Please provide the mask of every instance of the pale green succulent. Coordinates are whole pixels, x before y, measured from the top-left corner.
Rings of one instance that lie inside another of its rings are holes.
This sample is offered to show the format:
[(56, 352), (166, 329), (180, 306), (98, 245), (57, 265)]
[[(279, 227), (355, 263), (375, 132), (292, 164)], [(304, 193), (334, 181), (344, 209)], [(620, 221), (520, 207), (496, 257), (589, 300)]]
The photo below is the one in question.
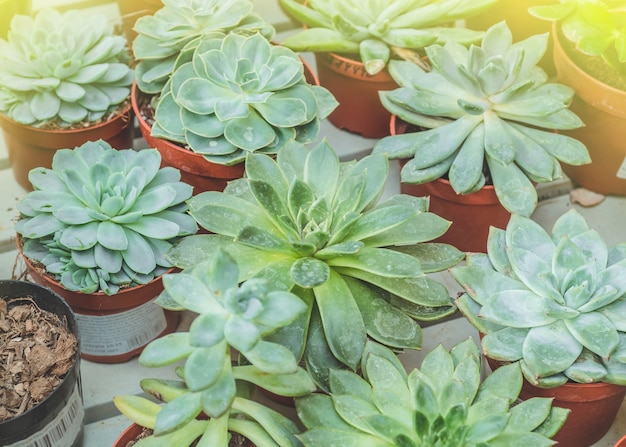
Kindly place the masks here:
[(13, 17), (7, 39), (0, 39), (0, 112), (20, 123), (37, 127), (67, 127), (80, 122), (95, 122), (114, 112), (129, 97), (131, 85), (134, 79), (134, 72), (130, 67), (130, 52), (125, 38), (114, 34), (113, 27), (106, 16), (72, 9), (62, 13), (53, 9), (45, 8), (38, 11), (35, 16), (17, 15)]
[(533, 183), (548, 182), (562, 177), (560, 161), (574, 166), (591, 162), (587, 148), (578, 140), (554, 131), (580, 127), (584, 124), (568, 107), (575, 92), (563, 84), (549, 82), (546, 74), (537, 64), (546, 51), (548, 34), (535, 35), (513, 44), (511, 32), (504, 21), (487, 29), (481, 46), (472, 46), (468, 49), (458, 44), (434, 45), (426, 48), (433, 71), (426, 72), (417, 65), (403, 61), (391, 61), (390, 72), (401, 88), (379, 94), (383, 105), (393, 114), (407, 122), (426, 129), (382, 138), (374, 147), (374, 153), (385, 152), (392, 158), (410, 159), (401, 170), (401, 182), (417, 184), (426, 183), (446, 175), (457, 194), (468, 194), (481, 189), (490, 180), (501, 203), (508, 211), (530, 216), (537, 204), (537, 193)]
[(602, 56), (606, 62), (622, 73), (626, 73), (626, 2), (622, 0), (561, 0), (551, 5), (532, 6), (529, 10), (530, 14), (536, 17), (558, 23), (558, 28), (568, 40), (575, 44), (575, 49), (590, 56)]
[(481, 383), (481, 357), (474, 340), (467, 339), (447, 351), (440, 345), (426, 355), (420, 368), (411, 370), (408, 375), (394, 353), (377, 346), (368, 346), (360, 375), (348, 371), (332, 370), (330, 376), (330, 394), (312, 394), (296, 399), (297, 414), (307, 430), (298, 436), (306, 447), (332, 446), (387, 447), (505, 447), (518, 446), (548, 447), (557, 443), (550, 439), (563, 425), (570, 410), (553, 407), (551, 398), (534, 398), (518, 403), (517, 399), (522, 387), (522, 375), (518, 364), (510, 364), (497, 369)]
[(485, 335), (482, 341), (484, 354), (496, 360), (520, 363), (524, 375), (530, 383), (543, 387), (559, 386), (569, 380), (582, 383), (605, 382), (626, 385), (626, 244), (622, 243), (609, 248), (595, 229), (590, 228), (583, 217), (575, 210), (571, 210), (557, 219), (550, 234), (531, 219), (513, 214), (506, 230), (492, 228), (488, 241), (488, 254), (468, 254), (467, 265), (454, 268), (450, 271), (466, 292), (457, 301), (458, 307), (473, 325)]
[(177, 142), (202, 155), (211, 162), (229, 165), (242, 163), (248, 153), (256, 151), (273, 154), (289, 141), (296, 140), (307, 144), (318, 136), (321, 120), (330, 114), (338, 103), (326, 88), (309, 84), (305, 78), (303, 62), (294, 52), (284, 47), (273, 45), (259, 33), (248, 36), (231, 33), (218, 37), (205, 39), (196, 47), (190, 60), (181, 57), (156, 106), (155, 119), (151, 132), (153, 136)]
[(134, 56), (138, 61), (137, 68), (137, 85), (140, 90), (149, 94), (158, 94), (164, 86), (172, 72), (177, 58), (184, 48), (193, 48), (208, 35), (218, 32), (223, 33), (234, 32), (249, 33), (260, 32), (268, 39), (273, 39), (275, 32), (274, 28), (257, 14), (253, 12), (253, 3), (249, 0), (163, 0), (164, 6), (153, 15), (141, 17), (136, 21), (134, 29), (138, 34), (133, 43)]
[(420, 50), (431, 44), (452, 41), (467, 44), (479, 41), (483, 32), (474, 31), (461, 27), (450, 26), (457, 20), (469, 17), (489, 7), (497, 0), (308, 0), (304, 2), (295, 0), (280, 0), (281, 5), (289, 15), (303, 23), (308, 28), (286, 38), (282, 44), (298, 52), (325, 52), (329, 51), (357, 55), (368, 73), (373, 75), (381, 71), (394, 56), (398, 58), (398, 49)]
[(60, 149), (55, 152), (51, 169), (39, 167), (30, 171), (29, 178), (34, 190), (26, 194), (17, 205), (21, 217), (14, 227), (22, 239), (24, 256), (44, 264), (47, 272), (68, 289), (85, 293), (101, 291), (110, 295), (114, 294), (122, 287), (147, 283), (173, 266), (164, 257), (174, 239), (197, 232), (197, 226), (193, 218), (187, 214), (185, 201), (192, 196), (192, 187), (180, 181), (180, 171), (171, 167), (160, 168), (161, 156), (155, 148), (136, 151), (129, 149), (117, 150), (101, 140), (96, 142), (88, 142), (74, 149)]
[[(238, 285), (239, 271), (234, 259), (219, 249), (212, 259), (184, 272), (163, 275), (165, 293), (156, 301), (167, 309), (192, 311), (197, 314), (188, 332), (179, 332), (156, 339), (146, 346), (139, 358), (139, 364), (150, 367), (160, 367), (185, 360), (184, 366), (178, 367), (177, 372), (183, 381), (148, 379), (141, 380), (142, 389), (167, 403), (162, 406), (139, 396), (115, 396), (114, 403), (121, 412), (138, 424), (154, 430), (153, 434), (139, 442), (137, 446), (167, 446), (186, 447), (199, 439), (199, 445), (215, 447), (229, 447), (230, 431), (239, 433), (259, 447), (292, 446), (301, 445), (295, 437), (299, 430), (295, 423), (279, 413), (249, 398), (247, 384), (253, 384), (277, 394), (291, 397), (309, 394), (315, 390), (315, 385), (306, 371), (299, 367), (293, 354), (285, 346), (262, 339), (269, 333), (292, 322), (307, 309), (301, 298), (289, 292), (273, 289), (265, 279), (253, 279)], [(231, 349), (239, 350), (240, 362), (231, 363)], [(210, 418), (199, 418), (202, 413)]]
[(421, 347), (421, 330), (415, 319), (432, 320), (451, 314), (454, 310), (446, 287), (425, 275), (455, 265), (465, 254), (446, 244), (424, 243), (442, 235), (451, 223), (428, 211), (428, 199), (398, 194), (378, 205), (390, 169), (385, 155), (372, 155), (355, 162), (340, 163), (336, 154), (324, 140), (311, 149), (294, 142), (283, 147), (274, 159), (268, 155), (252, 153), (246, 158), (245, 177), (231, 182), (223, 192), (202, 192), (189, 201), (189, 211), (199, 224), (211, 233), (183, 238), (168, 254), (168, 259), (180, 268), (188, 269), (210, 257), (217, 248), (223, 248), (235, 258), (240, 268), (240, 279), (267, 278), (277, 288), (293, 291), (305, 301), (308, 310), (293, 323), (272, 335), (271, 339), (289, 347), (299, 360), (304, 354), (307, 369), (319, 385), (325, 387), (329, 366), (357, 368), (368, 336), (396, 349)]

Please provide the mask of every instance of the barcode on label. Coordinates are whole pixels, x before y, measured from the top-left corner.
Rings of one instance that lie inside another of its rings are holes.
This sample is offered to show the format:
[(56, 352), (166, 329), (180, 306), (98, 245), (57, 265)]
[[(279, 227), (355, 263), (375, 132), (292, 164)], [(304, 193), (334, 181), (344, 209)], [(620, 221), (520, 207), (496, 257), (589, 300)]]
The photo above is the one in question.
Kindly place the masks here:
[(9, 445), (4, 447), (71, 447), (83, 426), (84, 410), (82, 401), (77, 384), (72, 395), (67, 403), (55, 418), (44, 428), (28, 438)]
[(164, 329), (161, 321), (156, 321), (152, 326), (142, 333), (128, 339), (127, 341), (129, 350), (133, 350), (142, 346), (150, 341), (155, 338), (155, 334), (157, 335), (161, 333)]

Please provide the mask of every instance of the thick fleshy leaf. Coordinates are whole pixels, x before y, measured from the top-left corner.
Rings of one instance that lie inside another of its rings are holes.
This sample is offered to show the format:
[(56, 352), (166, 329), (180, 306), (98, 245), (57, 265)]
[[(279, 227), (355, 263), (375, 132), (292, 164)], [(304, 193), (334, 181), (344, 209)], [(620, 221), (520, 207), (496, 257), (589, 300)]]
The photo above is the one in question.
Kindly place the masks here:
[(524, 359), (529, 369), (538, 377), (546, 377), (563, 371), (575, 362), (582, 350), (582, 345), (570, 332), (566, 323), (558, 321), (549, 325), (533, 328), (529, 331), (523, 346), (523, 351)]
[(150, 367), (156, 367), (163, 366), (177, 362), (187, 357), (192, 353), (194, 349), (189, 343), (189, 333), (181, 332), (163, 336), (150, 342), (144, 349), (139, 358), (140, 364)]

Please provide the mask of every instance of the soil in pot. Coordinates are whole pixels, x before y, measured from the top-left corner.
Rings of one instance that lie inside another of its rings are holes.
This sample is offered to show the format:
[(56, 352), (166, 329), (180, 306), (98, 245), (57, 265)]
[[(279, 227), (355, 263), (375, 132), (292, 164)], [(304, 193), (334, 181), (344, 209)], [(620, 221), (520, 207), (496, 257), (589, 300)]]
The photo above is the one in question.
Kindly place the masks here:
[(38, 128), (21, 124), (0, 113), (0, 121), (14, 177), (21, 186), (28, 191), (32, 190), (32, 186), (28, 179), (28, 173), (35, 167), (51, 167), (53, 157), (57, 149), (77, 147), (88, 141), (105, 140), (113, 147), (119, 149), (131, 148), (133, 144), (133, 116), (129, 100), (113, 114), (99, 122), (86, 127), (78, 126), (66, 129), (52, 128)]
[(0, 400), (0, 445), (7, 447), (46, 446), (65, 447), (81, 445), (84, 411), (81, 397), (77, 327), (73, 314), (67, 305), (60, 297), (49, 290), (35, 284), (21, 281), (0, 281), (0, 293), (4, 299), (0, 301)]

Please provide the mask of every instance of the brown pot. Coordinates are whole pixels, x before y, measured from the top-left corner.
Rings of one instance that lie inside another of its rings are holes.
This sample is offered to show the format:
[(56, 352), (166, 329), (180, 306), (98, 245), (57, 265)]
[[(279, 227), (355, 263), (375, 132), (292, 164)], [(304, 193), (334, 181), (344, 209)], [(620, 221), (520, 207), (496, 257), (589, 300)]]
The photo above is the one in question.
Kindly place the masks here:
[[(113, 444), (112, 447), (126, 447), (128, 443), (136, 440), (136, 439), (145, 429), (141, 426), (137, 424), (132, 424), (127, 428), (123, 431)], [(255, 447), (255, 444), (254, 444), (248, 440), (242, 438), (241, 442), (236, 445), (242, 445), (245, 447)]]
[(626, 387), (602, 382), (586, 384), (570, 383), (554, 388), (538, 388), (524, 380), (520, 398), (525, 400), (534, 397), (554, 397), (553, 406), (571, 409), (571, 411), (564, 425), (553, 438), (560, 445), (567, 447), (588, 447), (601, 439), (609, 430), (614, 421), (626, 395)]
[(37, 167), (51, 168), (53, 157), (57, 149), (78, 147), (88, 141), (105, 140), (113, 147), (119, 149), (131, 148), (133, 144), (133, 131), (131, 106), (129, 103), (120, 113), (108, 121), (84, 128), (78, 129), (56, 130), (47, 130), (21, 124), (0, 113), (0, 121), (14, 176), (19, 184), (26, 190), (33, 190), (27, 176), (30, 170)]
[(132, 44), (137, 35), (136, 31), (132, 30), (136, 21), (141, 17), (148, 15), (154, 15), (155, 12), (163, 7), (162, 0), (119, 0), (117, 2), (119, 8), (122, 21), (122, 27), (128, 41)]
[(336, 127), (360, 134), (367, 138), (381, 138), (390, 134), (388, 125), (391, 114), (384, 107), (380, 101), (378, 92), (384, 90), (392, 90), (398, 88), (398, 85), (393, 79), (386, 68), (375, 75), (369, 75), (366, 71), (363, 63), (331, 52), (315, 53), (317, 72), (320, 84), (331, 92), (340, 104), (327, 119)]
[[(447, 179), (440, 178), (426, 184), (413, 184), (401, 183), (400, 188), (401, 193), (421, 197), (430, 196), (430, 211), (452, 222), (445, 234), (433, 241), (451, 244), (462, 251), (486, 253), (487, 242), (490, 226), (505, 229), (511, 215), (501, 204), (496, 194), (493, 185), (486, 185), (478, 191), (470, 194), (458, 194)], [(406, 132), (406, 123), (397, 122), (394, 114), (390, 121), (390, 129), (392, 134)], [(400, 160), (402, 167), (408, 160)]]
[(554, 57), (558, 82), (569, 86), (577, 92), (569, 109), (579, 116), (585, 125), (581, 128), (561, 132), (579, 140), (587, 146), (592, 160), (590, 164), (579, 166), (563, 165), (563, 171), (578, 185), (602, 194), (611, 194), (626, 195), (626, 125), (626, 92), (609, 86), (599, 81), (585, 72), (574, 63), (564, 50), (560, 42), (555, 28), (553, 28)]
[(152, 340), (175, 331), (179, 321), (179, 313), (163, 309), (151, 300), (163, 291), (162, 278), (158, 277), (147, 284), (120, 290), (117, 294), (109, 296), (102, 292), (85, 294), (68, 290), (40, 270), (22, 252), (22, 257), (34, 282), (50, 289), (65, 299), (76, 315), (80, 336), (81, 358), (100, 363), (122, 363), (140, 354), (144, 347)]

